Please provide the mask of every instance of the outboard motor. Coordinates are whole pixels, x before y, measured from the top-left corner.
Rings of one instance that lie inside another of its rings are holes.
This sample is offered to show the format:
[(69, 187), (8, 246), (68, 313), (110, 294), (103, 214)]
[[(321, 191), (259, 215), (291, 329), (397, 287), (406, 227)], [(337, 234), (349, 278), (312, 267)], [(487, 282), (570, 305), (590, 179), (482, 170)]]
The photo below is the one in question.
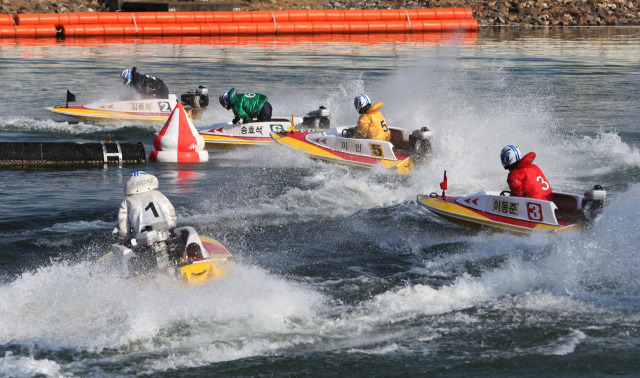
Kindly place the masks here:
[(192, 118), (196, 119), (200, 119), (202, 113), (206, 108), (209, 104), (209, 98), (208, 89), (201, 85), (197, 89), (188, 90), (187, 93), (181, 95), (181, 101), (184, 107), (190, 111)]
[(414, 149), (414, 154), (423, 157), (427, 155), (431, 152), (432, 148), (431, 144), (433, 137), (432, 133), (427, 127), (423, 127), (419, 130), (413, 131), (409, 138), (410, 142)]
[(208, 89), (201, 85), (196, 89), (196, 96), (199, 96), (199, 101), (201, 109), (202, 108), (206, 108), (209, 104), (209, 100)]
[(582, 205), (584, 214), (587, 219), (592, 220), (601, 214), (603, 209), (604, 203), (606, 200), (606, 192), (601, 185), (595, 185), (593, 188), (584, 193), (584, 197)]
[(155, 268), (164, 268), (170, 265), (169, 262), (169, 249), (166, 241), (170, 238), (171, 234), (170, 231), (158, 230), (153, 230), (151, 226), (147, 226), (144, 231), (137, 235), (135, 239), (136, 243), (139, 247), (136, 251), (138, 252), (139, 256), (146, 260), (151, 259), (156, 260), (151, 263), (148, 262), (145, 264)]
[(330, 114), (329, 110), (324, 107), (325, 106), (320, 106), (318, 110), (310, 111), (307, 116), (303, 117), (303, 121), (302, 126), (309, 128), (318, 129), (326, 129), (330, 127), (330, 122), (329, 118)]
[(143, 232), (136, 236), (136, 241), (137, 245), (144, 246), (144, 245), (148, 246), (152, 246), (157, 243), (165, 241), (169, 238), (170, 234), (168, 231), (157, 231), (152, 229), (147, 231)]

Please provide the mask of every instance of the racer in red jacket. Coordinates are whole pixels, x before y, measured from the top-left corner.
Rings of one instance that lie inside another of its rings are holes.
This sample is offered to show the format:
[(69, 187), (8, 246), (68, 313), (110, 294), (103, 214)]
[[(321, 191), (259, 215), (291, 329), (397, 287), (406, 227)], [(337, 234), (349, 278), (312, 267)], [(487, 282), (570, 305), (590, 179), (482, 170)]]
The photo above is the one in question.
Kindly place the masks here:
[(549, 182), (544, 175), (540, 168), (532, 163), (536, 156), (535, 152), (530, 152), (523, 157), (519, 149), (516, 146), (510, 145), (503, 148), (501, 152), (501, 160), (504, 168), (510, 170), (507, 180), (510, 188), (511, 196), (526, 197), (549, 201), (553, 201), (553, 194)]

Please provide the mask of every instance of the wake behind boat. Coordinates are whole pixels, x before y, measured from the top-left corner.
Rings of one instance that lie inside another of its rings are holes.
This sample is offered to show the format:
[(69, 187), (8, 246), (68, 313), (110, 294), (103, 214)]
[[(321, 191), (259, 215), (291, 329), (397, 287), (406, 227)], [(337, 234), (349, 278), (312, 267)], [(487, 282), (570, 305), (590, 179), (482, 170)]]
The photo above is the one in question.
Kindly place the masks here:
[(125, 278), (139, 277), (159, 273), (173, 277), (180, 282), (193, 285), (201, 285), (211, 280), (222, 277), (228, 272), (231, 261), (231, 255), (223, 245), (213, 238), (199, 235), (192, 227), (182, 227), (173, 229), (171, 233), (150, 231), (143, 236), (132, 240), (130, 246), (119, 244), (112, 244), (112, 251), (101, 258), (101, 262), (114, 268)]
[(544, 231), (556, 233), (581, 227), (592, 221), (601, 213), (606, 196), (606, 192), (599, 184), (582, 195), (562, 192), (553, 192), (553, 201), (548, 201), (522, 197), (511, 197), (508, 191), (498, 192), (483, 192), (463, 197), (451, 197), (434, 193), (430, 195), (417, 195), (417, 203), (435, 214), (457, 224), (475, 228), (485, 228), (522, 234), (538, 231)]
[(302, 152), (313, 159), (353, 166), (369, 168), (379, 165), (392, 169), (402, 174), (408, 173), (431, 152), (432, 133), (425, 127), (411, 131), (400, 128), (390, 127), (391, 135), (391, 142), (366, 139), (358, 139), (347, 137), (350, 127), (344, 126), (310, 133), (299, 131), (272, 133), (272, 137), (277, 143)]
[[(65, 106), (57, 105), (45, 109), (53, 113), (91, 122), (131, 122), (149, 124), (165, 123), (177, 104), (179, 98), (174, 94), (169, 94), (168, 99), (159, 99), (155, 98), (149, 99), (119, 100), (115, 101), (105, 100), (96, 101), (83, 105), (69, 105), (69, 102), (75, 102), (75, 96), (67, 90), (67, 101)], [(186, 111), (192, 118), (197, 119), (208, 105), (208, 90), (201, 86), (197, 89), (181, 95), (181, 101)]]
[(206, 147), (217, 149), (226, 149), (240, 147), (269, 145), (274, 143), (270, 134), (292, 129), (298, 129), (302, 132), (312, 132), (318, 129), (324, 129), (328, 128), (330, 123), (329, 116), (329, 111), (322, 106), (318, 110), (309, 112), (305, 117), (273, 117), (270, 121), (242, 123), (234, 124), (230, 122), (217, 123), (209, 127), (199, 130), (198, 133), (204, 138)]

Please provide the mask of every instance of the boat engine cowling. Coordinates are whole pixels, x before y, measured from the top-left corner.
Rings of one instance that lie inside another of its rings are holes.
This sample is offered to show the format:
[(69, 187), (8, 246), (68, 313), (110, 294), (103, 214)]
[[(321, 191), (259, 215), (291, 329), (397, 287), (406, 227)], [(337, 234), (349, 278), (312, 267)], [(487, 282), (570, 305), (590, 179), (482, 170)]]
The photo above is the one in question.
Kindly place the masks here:
[(582, 205), (585, 216), (589, 219), (593, 219), (602, 213), (603, 207), (606, 200), (606, 192), (601, 185), (596, 185), (591, 189), (584, 193), (584, 197)]
[(201, 85), (196, 89), (188, 90), (187, 93), (181, 94), (181, 101), (184, 107), (190, 111), (192, 118), (196, 119), (200, 119), (203, 112), (209, 104), (209, 98), (208, 89)]
[(192, 89), (181, 95), (181, 101), (183, 105), (193, 108), (206, 108), (209, 104), (209, 100), (208, 89), (201, 85), (196, 89)]
[(150, 246), (158, 242), (164, 241), (168, 239), (170, 235), (168, 231), (162, 231), (151, 230), (142, 232), (135, 238), (137, 245), (146, 245)]
[(423, 127), (418, 130), (414, 130), (409, 137), (410, 142), (414, 147), (414, 153), (421, 155), (425, 155), (431, 152), (432, 147), (431, 143), (433, 139), (433, 134), (427, 127)]
[(320, 106), (318, 110), (311, 111), (305, 116), (303, 117), (303, 121), (302, 126), (309, 128), (320, 129), (326, 129), (330, 127), (330, 119), (329, 121), (330, 111), (326, 107)]

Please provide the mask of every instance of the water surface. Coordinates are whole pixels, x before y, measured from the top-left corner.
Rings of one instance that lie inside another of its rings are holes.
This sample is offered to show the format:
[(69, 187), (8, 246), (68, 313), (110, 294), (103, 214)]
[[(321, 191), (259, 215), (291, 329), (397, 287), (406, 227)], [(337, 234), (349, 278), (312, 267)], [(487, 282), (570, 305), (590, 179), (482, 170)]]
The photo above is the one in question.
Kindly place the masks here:
[[(360, 92), (385, 103), (382, 111), (389, 123), (410, 129), (427, 125), (435, 134), (433, 161), (403, 178), (382, 170), (363, 171), (314, 162), (297, 153), (274, 146), (210, 153), (210, 161), (202, 164), (151, 164), (102, 169), (4, 170), (0, 176), (0, 375), (16, 376), (353, 375), (428, 375), (477, 376), (516, 375), (637, 375), (640, 371), (640, 274), (638, 218), (640, 214), (640, 135), (636, 126), (640, 116), (640, 28), (505, 29), (466, 34), (391, 36), (264, 38), (192, 38), (161, 40), (0, 41), (0, 66), (4, 88), (0, 109), (0, 141), (94, 141), (110, 136), (124, 142), (143, 142), (149, 152), (158, 127), (129, 124), (92, 125), (49, 113), (43, 108), (64, 103), (66, 88), (75, 93), (80, 103), (124, 95), (119, 72), (133, 66), (163, 79), (174, 94), (205, 84), (212, 94), (211, 105), (196, 128), (233, 118), (217, 104), (217, 93), (231, 88), (268, 94), (276, 115), (301, 115), (324, 104), (331, 112), (333, 125), (354, 124), (358, 118), (351, 101)], [(602, 217), (589, 232), (521, 237), (470, 230), (444, 221), (418, 207), (415, 196), (436, 191), (446, 168), (451, 196), (506, 188), (506, 174), (499, 161), (499, 150), (508, 143), (538, 154), (536, 161), (556, 190), (580, 193), (597, 183), (607, 188), (609, 200)], [(161, 189), (175, 205), (180, 225), (189, 225), (223, 243), (236, 260), (227, 277), (203, 287), (187, 288), (162, 279), (136, 285), (98, 267), (97, 259), (109, 250), (126, 179), (135, 169), (158, 175)]]

